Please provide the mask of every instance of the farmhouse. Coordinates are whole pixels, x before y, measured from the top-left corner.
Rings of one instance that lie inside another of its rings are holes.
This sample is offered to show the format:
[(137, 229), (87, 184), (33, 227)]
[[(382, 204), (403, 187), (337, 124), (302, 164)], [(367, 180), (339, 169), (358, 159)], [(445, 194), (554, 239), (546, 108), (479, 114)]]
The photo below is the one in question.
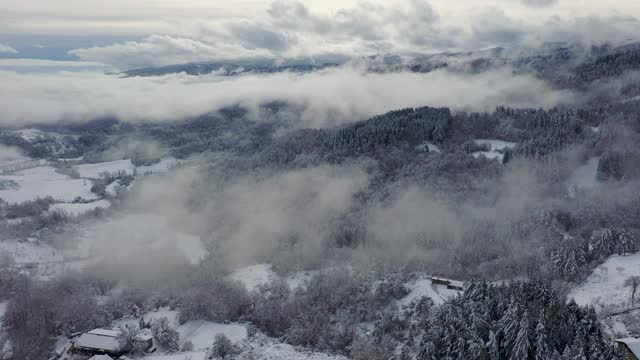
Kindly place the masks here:
[(630, 360), (640, 360), (640, 339), (636, 338), (625, 338), (616, 340), (619, 346), (627, 350), (628, 358)]
[(110, 355), (116, 357), (122, 356), (129, 349), (125, 349), (118, 339), (122, 332), (118, 330), (99, 329), (95, 329), (87, 333), (82, 334), (74, 341), (73, 350), (74, 353), (80, 353), (88, 355)]

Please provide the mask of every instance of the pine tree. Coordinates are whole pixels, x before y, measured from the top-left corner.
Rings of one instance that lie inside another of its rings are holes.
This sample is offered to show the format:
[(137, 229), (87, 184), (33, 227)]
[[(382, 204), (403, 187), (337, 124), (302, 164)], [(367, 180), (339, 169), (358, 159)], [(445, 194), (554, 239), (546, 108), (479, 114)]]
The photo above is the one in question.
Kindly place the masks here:
[(511, 355), (509, 360), (525, 360), (529, 358), (529, 353), (531, 349), (530, 335), (529, 320), (529, 316), (527, 311), (525, 311), (519, 324), (519, 329)]
[(535, 334), (536, 338), (535, 343), (535, 360), (545, 360), (549, 359), (550, 355), (547, 336), (546, 329), (544, 325), (544, 318), (542, 313), (535, 330)]
[(499, 330), (502, 335), (503, 340), (501, 344), (502, 346), (502, 353), (506, 356), (510, 353), (517, 336), (519, 321), (519, 308), (514, 298), (512, 298), (508, 308), (503, 317), (498, 321)]
[(486, 344), (485, 347), (487, 351), (489, 360), (500, 360), (500, 355), (499, 344), (496, 336), (494, 332), (490, 330), (489, 336), (489, 340)]

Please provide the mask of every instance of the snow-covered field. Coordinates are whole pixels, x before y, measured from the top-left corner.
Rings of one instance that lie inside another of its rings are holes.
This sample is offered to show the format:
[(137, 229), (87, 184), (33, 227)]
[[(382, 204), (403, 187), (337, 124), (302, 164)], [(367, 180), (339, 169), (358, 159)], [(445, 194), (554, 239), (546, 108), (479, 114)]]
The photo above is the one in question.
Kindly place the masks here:
[(514, 148), (517, 144), (516, 143), (499, 140), (485, 139), (478, 139), (473, 141), (478, 145), (485, 145), (489, 147), (489, 151), (482, 151), (471, 153), (476, 158), (483, 156), (489, 159), (496, 159), (502, 161), (504, 157), (503, 150)]
[(302, 350), (287, 344), (279, 343), (273, 339), (262, 337), (258, 337), (250, 342), (246, 343), (242, 352), (234, 359), (241, 360), (326, 360), (348, 360), (344, 356), (332, 355), (316, 352)]
[(72, 216), (79, 216), (94, 210), (98, 208), (105, 209), (110, 207), (111, 203), (107, 200), (102, 199), (104, 200), (100, 200), (88, 203), (59, 203), (51, 205), (49, 211), (62, 211)]
[(142, 358), (148, 360), (206, 360), (206, 352), (182, 352), (184, 353), (170, 354), (166, 354), (148, 355)]
[(630, 289), (624, 287), (624, 281), (630, 276), (635, 275), (640, 276), (640, 253), (626, 256), (612, 256), (605, 262), (596, 268), (584, 283), (576, 287), (570, 292), (569, 297), (574, 299), (579, 305), (594, 305), (598, 311), (607, 310), (626, 307), (628, 303), (630, 294)]
[(203, 351), (211, 347), (217, 334), (223, 334), (234, 343), (239, 342), (247, 338), (247, 329), (245, 325), (239, 324), (224, 324), (201, 320), (196, 321), (190, 321), (178, 327), (178, 331), (180, 335), (180, 342), (183, 343), (190, 340), (194, 346), (194, 350), (199, 351)]
[(587, 161), (587, 163), (577, 168), (572, 174), (566, 182), (569, 196), (574, 198), (579, 190), (589, 190), (596, 189), (599, 185), (597, 178), (597, 169), (600, 157), (593, 157)]
[(129, 175), (134, 174), (135, 167), (131, 161), (132, 160), (116, 160), (118, 161), (105, 162), (101, 163), (89, 164), (83, 164), (75, 166), (76, 171), (77, 170), (81, 177), (86, 178), (99, 178), (101, 173), (108, 173), (110, 174), (120, 172), (124, 172)]
[(0, 176), (0, 182), (4, 181), (18, 185), (0, 190), (0, 198), (10, 203), (18, 203), (48, 196), (52, 196), (55, 200), (63, 202), (71, 202), (78, 197), (89, 200), (96, 199), (96, 195), (91, 192), (92, 181), (83, 179), (73, 179), (66, 175), (56, 172), (55, 168), (48, 166), (40, 166), (6, 175)]

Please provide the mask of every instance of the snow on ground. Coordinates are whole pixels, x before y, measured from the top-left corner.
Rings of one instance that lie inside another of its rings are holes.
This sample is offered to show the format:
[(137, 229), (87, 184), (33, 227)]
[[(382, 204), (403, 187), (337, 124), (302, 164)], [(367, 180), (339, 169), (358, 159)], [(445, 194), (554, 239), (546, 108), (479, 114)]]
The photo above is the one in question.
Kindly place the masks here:
[(278, 343), (273, 339), (263, 337), (259, 337), (245, 344), (242, 351), (235, 359), (240, 360), (321, 360), (348, 360), (344, 356), (332, 355), (316, 352), (300, 350), (288, 344)]
[[(246, 287), (248, 291), (252, 291), (258, 288), (259, 286), (268, 284), (277, 279), (283, 279), (273, 271), (271, 264), (259, 264), (255, 265), (249, 266), (235, 270), (229, 277), (232, 280), (238, 281)], [(288, 284), (289, 288), (293, 290), (300, 287), (305, 287), (313, 276), (319, 272), (317, 271), (300, 271), (302, 272), (297, 272), (283, 278)]]
[(239, 342), (247, 338), (247, 329), (245, 325), (239, 324), (226, 324), (218, 323), (202, 320), (196, 320), (187, 322), (176, 329), (180, 335), (181, 344), (187, 341), (191, 341), (194, 346), (194, 350), (201, 351), (211, 347), (217, 334), (223, 334), (234, 343)]
[(27, 141), (31, 142), (39, 138), (39, 137), (43, 137), (49, 134), (41, 130), (35, 129), (20, 129), (22, 130), (18, 130), (14, 131), (15, 134), (19, 136), (23, 139)]
[(145, 166), (138, 166), (136, 169), (137, 173), (145, 175), (150, 174), (166, 173), (174, 167), (179, 165), (182, 162), (173, 157), (165, 157), (167, 158), (162, 158), (159, 162), (151, 165)]
[(412, 303), (414, 303), (426, 297), (432, 299), (434, 304), (439, 305), (443, 304), (447, 300), (460, 294), (460, 292), (453, 289), (449, 289), (443, 285), (433, 284), (431, 278), (420, 278), (404, 284), (409, 292), (406, 296), (398, 301), (397, 305), (401, 308), (410, 307)]
[(57, 250), (45, 244), (34, 244), (30, 242), (21, 242), (13, 240), (0, 241), (0, 253), (8, 253), (13, 259), (16, 265), (36, 263), (46, 263), (59, 262), (63, 261), (63, 255)]
[(181, 352), (183, 353), (170, 354), (166, 354), (148, 355), (143, 357), (142, 359), (149, 360), (206, 360), (206, 352)]
[(88, 180), (82, 179), (73, 179), (66, 175), (56, 172), (54, 167), (49, 166), (40, 166), (7, 175), (0, 176), (0, 182), (4, 181), (13, 183), (18, 187), (11, 187), (0, 190), (0, 198), (10, 203), (18, 203), (35, 199), (41, 197), (52, 196), (56, 201), (71, 202), (77, 197), (89, 200), (96, 199), (96, 195), (91, 192), (92, 183)]
[(110, 207), (111, 203), (107, 200), (99, 200), (94, 202), (86, 203), (59, 203), (51, 205), (49, 211), (56, 211), (60, 210), (72, 216), (79, 216), (94, 210), (98, 208), (105, 209)]
[(416, 146), (416, 150), (419, 151), (425, 151), (437, 153), (441, 153), (441, 149), (438, 146), (428, 142), (423, 143), (423, 144)]
[(109, 195), (114, 197), (118, 195), (118, 190), (130, 191), (133, 187), (135, 183), (135, 180), (130, 182), (127, 186), (122, 186), (119, 181), (120, 180), (115, 180), (117, 181), (114, 181), (105, 188), (105, 192)]
[(489, 151), (482, 151), (471, 153), (476, 158), (483, 156), (489, 159), (496, 159), (502, 161), (504, 157), (503, 150), (514, 148), (517, 144), (512, 142), (508, 142), (500, 140), (478, 139), (473, 141), (478, 145), (486, 145), (489, 147)]
[(570, 197), (574, 198), (579, 190), (587, 190), (596, 189), (599, 185), (597, 178), (597, 170), (600, 157), (594, 157), (589, 159), (586, 164), (579, 167), (574, 171), (566, 182), (566, 186)]
[(517, 145), (516, 143), (499, 140), (490, 139), (478, 139), (473, 141), (478, 145), (488, 145), (490, 151), (504, 150), (508, 148), (513, 148)]
[(628, 304), (630, 293), (630, 289), (624, 287), (623, 282), (630, 276), (635, 275), (640, 276), (640, 253), (626, 256), (612, 256), (606, 261), (595, 269), (585, 282), (570, 291), (569, 297), (574, 299), (579, 305), (594, 305), (598, 311), (617, 308), (625, 308)]
[(75, 166), (76, 171), (77, 170), (81, 177), (86, 178), (99, 178), (101, 174), (106, 172), (110, 174), (115, 173), (122, 171), (129, 175), (134, 174), (135, 167), (131, 161), (132, 160), (119, 160), (115, 161), (91, 164), (84, 164)]
[(145, 322), (150, 322), (162, 318), (167, 318), (171, 326), (177, 327), (179, 324), (178, 319), (179, 315), (179, 311), (166, 309), (159, 310), (147, 313), (144, 316)]
[(258, 286), (268, 284), (278, 277), (272, 269), (272, 265), (268, 264), (259, 264), (239, 269), (233, 272), (230, 276), (231, 279), (242, 283), (247, 289), (249, 291), (255, 290)]

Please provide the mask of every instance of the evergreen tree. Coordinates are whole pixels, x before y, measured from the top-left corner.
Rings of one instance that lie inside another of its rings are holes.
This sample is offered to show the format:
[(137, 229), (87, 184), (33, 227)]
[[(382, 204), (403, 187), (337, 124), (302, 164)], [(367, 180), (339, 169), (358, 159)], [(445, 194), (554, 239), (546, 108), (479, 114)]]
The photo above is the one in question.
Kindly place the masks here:
[(525, 311), (519, 324), (519, 328), (518, 332), (510, 358), (510, 360), (524, 360), (529, 359), (529, 353), (531, 349), (530, 335), (529, 320), (529, 316), (527, 311)]

